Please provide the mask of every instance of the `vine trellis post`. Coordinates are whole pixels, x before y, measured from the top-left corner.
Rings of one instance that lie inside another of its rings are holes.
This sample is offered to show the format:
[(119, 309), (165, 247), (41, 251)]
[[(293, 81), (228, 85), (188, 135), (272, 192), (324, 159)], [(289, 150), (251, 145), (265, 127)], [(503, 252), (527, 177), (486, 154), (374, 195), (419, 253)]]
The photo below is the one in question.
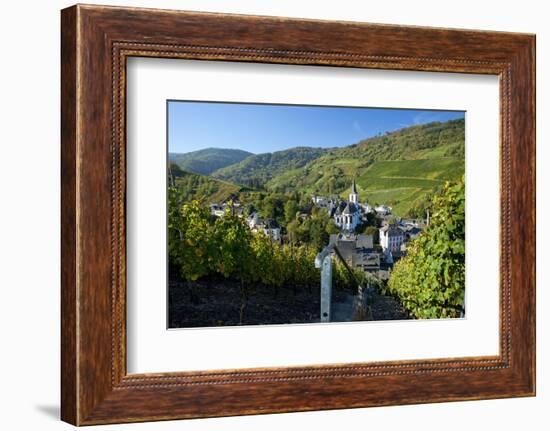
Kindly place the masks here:
[(357, 294), (354, 298), (352, 320), (372, 320), (372, 314), (370, 308), (367, 303), (367, 297), (363, 285), (353, 272), (339, 251), (335, 244), (329, 244), (315, 257), (315, 267), (321, 270), (320, 308), (320, 322), (331, 322), (332, 286), (332, 254), (333, 250), (337, 257), (357, 284)]

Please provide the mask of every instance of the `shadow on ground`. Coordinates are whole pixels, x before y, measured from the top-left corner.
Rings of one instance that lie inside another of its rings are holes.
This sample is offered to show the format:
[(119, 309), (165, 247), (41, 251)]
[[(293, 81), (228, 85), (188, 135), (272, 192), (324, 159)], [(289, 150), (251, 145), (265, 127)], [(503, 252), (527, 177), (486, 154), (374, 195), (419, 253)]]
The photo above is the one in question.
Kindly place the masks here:
[(36, 408), (36, 410), (40, 412), (44, 415), (57, 420), (60, 418), (60, 407), (57, 405), (38, 405), (34, 407)]

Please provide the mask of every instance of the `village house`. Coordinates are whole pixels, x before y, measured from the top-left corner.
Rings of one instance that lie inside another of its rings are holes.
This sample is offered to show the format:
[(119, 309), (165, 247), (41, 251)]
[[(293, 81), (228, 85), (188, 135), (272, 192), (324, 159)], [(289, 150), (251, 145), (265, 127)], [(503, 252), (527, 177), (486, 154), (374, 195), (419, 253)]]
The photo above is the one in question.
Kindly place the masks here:
[(374, 210), (372, 206), (367, 203), (360, 203), (359, 205), (362, 210), (363, 213), (365, 214), (372, 213)]
[(257, 212), (253, 212), (245, 220), (247, 224), (251, 230), (255, 228), (255, 226), (259, 225), (261, 219), (258, 213)]
[(409, 225), (406, 225), (401, 227), (401, 228), (405, 235), (405, 240), (408, 241), (418, 238), (418, 237), (422, 231), (419, 227), (417, 227)]
[(209, 205), (211, 215), (218, 217), (222, 217), (230, 209), (231, 214), (235, 215), (239, 217), (243, 217), (244, 209), (238, 201), (227, 201), (220, 204), (216, 203), (213, 203)]
[(281, 241), (281, 228), (275, 220), (270, 218), (266, 219), (262, 219), (257, 213), (253, 213), (247, 217), (246, 222), (251, 231), (258, 233), (262, 233), (267, 236), (268, 236), (274, 241)]
[(215, 204), (210, 204), (210, 209), (211, 215), (218, 217), (222, 217), (224, 215), (225, 211), (225, 210), (222, 205), (221, 205), (214, 203)]
[(379, 205), (374, 208), (375, 212), (379, 215), (384, 216), (391, 214), (391, 207), (390, 207), (386, 205)]
[(395, 225), (388, 224), (379, 229), (380, 244), (383, 250), (384, 251), (388, 250), (392, 253), (401, 253), (401, 246), (405, 240), (405, 235), (402, 229)]
[(329, 243), (335, 246), (343, 259), (350, 267), (360, 269), (366, 272), (376, 271), (380, 269), (380, 254), (374, 250), (373, 236), (362, 234), (357, 235), (351, 234), (331, 234)]
[(312, 201), (315, 206), (322, 208), (328, 208), (329, 206), (332, 202), (332, 200), (326, 197), (317, 195), (313, 195), (312, 197)]
[(256, 229), (257, 229), (265, 235), (269, 237), (274, 241), (281, 241), (281, 229), (277, 222), (273, 219), (268, 218), (264, 220)]

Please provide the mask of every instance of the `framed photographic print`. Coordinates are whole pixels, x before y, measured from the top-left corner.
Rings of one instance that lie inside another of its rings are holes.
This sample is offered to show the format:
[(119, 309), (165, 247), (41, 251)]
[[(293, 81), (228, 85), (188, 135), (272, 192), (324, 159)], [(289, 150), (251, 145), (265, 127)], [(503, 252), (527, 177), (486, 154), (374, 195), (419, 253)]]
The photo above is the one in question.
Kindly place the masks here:
[(80, 5), (62, 10), (62, 420), (80, 425), (526, 396), (535, 394), (535, 124), (534, 35)]

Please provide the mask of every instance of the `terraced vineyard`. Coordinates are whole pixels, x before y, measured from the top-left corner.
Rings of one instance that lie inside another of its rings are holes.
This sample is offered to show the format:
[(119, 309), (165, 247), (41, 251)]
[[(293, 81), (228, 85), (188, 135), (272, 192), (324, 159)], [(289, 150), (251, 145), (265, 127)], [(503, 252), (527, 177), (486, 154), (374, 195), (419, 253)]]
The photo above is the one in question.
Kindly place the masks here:
[[(383, 203), (392, 206), (394, 214), (406, 216), (410, 208), (425, 198), (427, 194), (436, 190), (443, 186), (446, 181), (452, 181), (458, 179), (464, 172), (464, 160), (455, 158), (443, 158), (439, 159), (401, 160), (376, 162), (364, 171), (356, 180), (361, 196), (373, 205)], [(342, 196), (347, 196), (350, 190), (345, 190)]]

